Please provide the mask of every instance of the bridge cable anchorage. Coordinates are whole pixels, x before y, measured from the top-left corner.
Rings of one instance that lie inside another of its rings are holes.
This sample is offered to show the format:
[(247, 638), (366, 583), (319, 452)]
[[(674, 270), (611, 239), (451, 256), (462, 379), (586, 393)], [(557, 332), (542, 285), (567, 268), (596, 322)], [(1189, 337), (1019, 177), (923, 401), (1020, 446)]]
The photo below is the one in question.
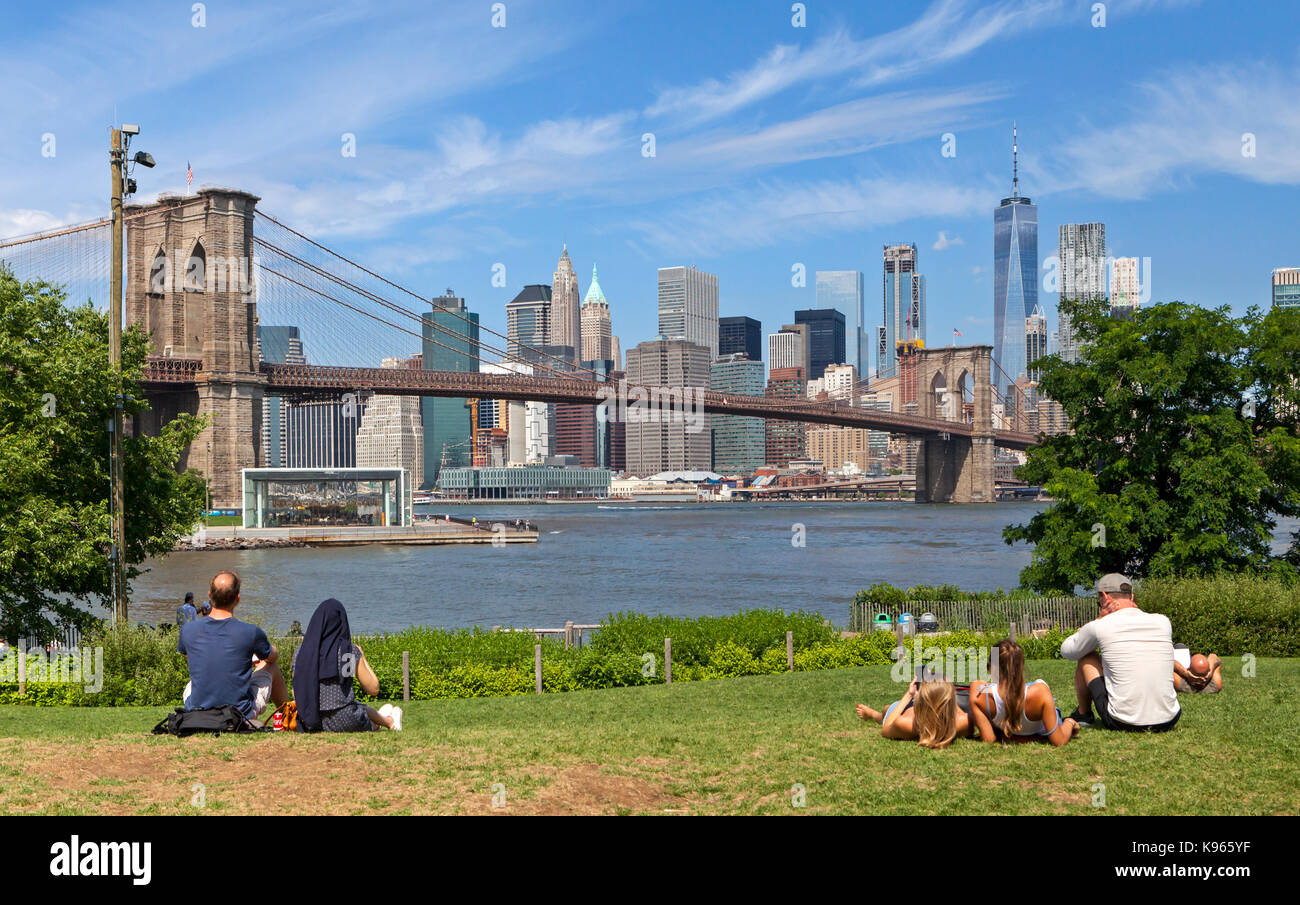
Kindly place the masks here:
[[(457, 311), (439, 305), (388, 279), (330, 248), (297, 231), (270, 215), (260, 210), (255, 210), (255, 216), (261, 217), (302, 240), (352, 266), (387, 285), (416, 299), (423, 304), (428, 304), (467, 323), (473, 323), (467, 316)], [(517, 346), (544, 357), (558, 361), (565, 365), (566, 372), (586, 371), (594, 376), (601, 376), (593, 369), (583, 368), (576, 361), (572, 366), (562, 358), (528, 345), (516, 341)], [(487, 332), (510, 343), (508, 336), (483, 325), (478, 324), (479, 332)], [(456, 334), (463, 339), (467, 339), (463, 334)], [(519, 363), (534, 364), (525, 360)]]

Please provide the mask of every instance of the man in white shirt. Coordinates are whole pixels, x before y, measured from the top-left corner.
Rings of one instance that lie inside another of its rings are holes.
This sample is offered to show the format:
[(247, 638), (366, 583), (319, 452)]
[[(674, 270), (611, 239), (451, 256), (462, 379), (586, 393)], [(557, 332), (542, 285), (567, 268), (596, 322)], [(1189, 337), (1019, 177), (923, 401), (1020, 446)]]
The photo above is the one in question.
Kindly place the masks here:
[[(1136, 731), (1167, 731), (1175, 726), (1181, 713), (1172, 679), (1174, 659), (1171, 624), (1166, 616), (1144, 612), (1135, 605), (1131, 581), (1119, 573), (1110, 573), (1097, 582), (1100, 616), (1063, 641), (1060, 656), (1078, 662), (1074, 679), (1078, 705), (1070, 717), (1081, 725), (1098, 724), (1109, 729)], [(1093, 703), (1097, 706), (1098, 720), (1092, 718)]]

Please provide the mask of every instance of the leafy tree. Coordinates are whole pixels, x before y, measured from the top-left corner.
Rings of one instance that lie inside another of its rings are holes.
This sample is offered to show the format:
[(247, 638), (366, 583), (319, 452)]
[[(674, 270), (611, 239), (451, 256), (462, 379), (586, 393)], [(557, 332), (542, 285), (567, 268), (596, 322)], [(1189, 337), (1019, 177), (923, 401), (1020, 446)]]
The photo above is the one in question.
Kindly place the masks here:
[[(0, 636), (12, 640), (29, 634), (47, 638), (65, 626), (86, 627), (93, 619), (94, 606), (107, 603), (111, 593), (108, 425), (119, 384), (108, 363), (108, 316), (88, 303), (70, 308), (61, 289), (41, 281), (21, 282), (0, 265)], [(126, 508), (126, 558), (128, 582), (140, 573), (138, 566), (146, 557), (164, 554), (194, 525), (202, 512), (205, 484), (199, 473), (176, 471), (182, 453), (203, 427), (201, 420), (184, 415), (167, 425), (158, 437), (123, 437)], [(129, 417), (146, 409), (139, 383), (147, 353), (148, 338), (136, 327), (122, 334), (124, 411)]]
[[(1061, 303), (1081, 339), (1080, 361), (1070, 364), (1053, 355), (1042, 359), (1041, 394), (1062, 404), (1073, 429), (1069, 434), (1048, 438), (1031, 450), (1018, 476), (1041, 487), (1055, 501), (1025, 524), (1006, 527), (1004, 540), (1034, 544), (1031, 563), (1020, 573), (1023, 586), (1042, 592), (1070, 591), (1114, 570), (1136, 577), (1294, 571), (1271, 555), (1271, 539), (1279, 516), (1300, 515), (1300, 387), (1300, 312), (1274, 309), (1265, 316), (1255, 309), (1236, 320), (1225, 307), (1213, 311), (1175, 301), (1148, 307), (1127, 318), (1111, 317), (1104, 299)], [(1286, 557), (1300, 564), (1299, 536)]]

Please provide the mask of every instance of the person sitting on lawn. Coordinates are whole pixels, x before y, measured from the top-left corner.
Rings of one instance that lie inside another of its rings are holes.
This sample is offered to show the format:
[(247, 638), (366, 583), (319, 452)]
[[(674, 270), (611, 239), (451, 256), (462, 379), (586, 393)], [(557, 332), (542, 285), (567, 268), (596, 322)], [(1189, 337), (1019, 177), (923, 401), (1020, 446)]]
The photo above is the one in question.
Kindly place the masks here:
[(1215, 694), (1222, 690), (1223, 682), (1221, 661), (1217, 654), (1192, 654), (1186, 645), (1178, 644), (1174, 646), (1174, 684), (1177, 692)]
[(856, 712), (860, 718), (881, 723), (883, 737), (896, 740), (917, 740), (923, 747), (941, 749), (948, 747), (956, 736), (970, 737), (973, 727), (968, 714), (958, 706), (956, 691), (952, 683), (945, 681), (933, 681), (919, 682), (914, 678), (902, 699), (891, 703), (882, 714), (865, 704), (857, 705)]
[(222, 571), (212, 578), (209, 595), (211, 610), (208, 616), (188, 622), (180, 627), (177, 650), (187, 657), (191, 677), (183, 696), (185, 709), (190, 710), (235, 706), (250, 723), (265, 711), (269, 701), (278, 706), (288, 700), (287, 687), (277, 666), (278, 652), (261, 628), (234, 618), (234, 610), (240, 600), (240, 578), (234, 571)]
[(293, 679), (298, 728), (302, 731), (354, 732), (383, 728), (402, 730), (402, 709), (388, 703), (378, 710), (354, 700), (353, 681), (355, 677), (366, 693), (373, 696), (379, 694), (379, 681), (360, 647), (352, 641), (346, 611), (338, 600), (332, 598), (324, 601), (315, 609), (294, 660)]
[(1095, 702), (1101, 727), (1129, 731), (1166, 731), (1174, 728), (1182, 712), (1170, 677), (1173, 672), (1174, 656), (1171, 625), (1167, 616), (1144, 612), (1134, 603), (1132, 582), (1123, 575), (1111, 572), (1097, 582), (1100, 615), (1063, 641), (1060, 651), (1062, 658), (1078, 661), (1074, 681), (1078, 705), (1069, 717), (1082, 726), (1093, 725), (1092, 706)]
[(997, 682), (976, 682), (971, 685), (971, 717), (982, 741), (1027, 741), (1044, 737), (1055, 746), (1063, 746), (1079, 733), (1078, 723), (1071, 719), (1063, 719), (1048, 684), (1040, 679), (1026, 684), (1024, 673), (1024, 655), (1022, 647), (1016, 641), (1004, 640), (996, 645), (997, 667)]

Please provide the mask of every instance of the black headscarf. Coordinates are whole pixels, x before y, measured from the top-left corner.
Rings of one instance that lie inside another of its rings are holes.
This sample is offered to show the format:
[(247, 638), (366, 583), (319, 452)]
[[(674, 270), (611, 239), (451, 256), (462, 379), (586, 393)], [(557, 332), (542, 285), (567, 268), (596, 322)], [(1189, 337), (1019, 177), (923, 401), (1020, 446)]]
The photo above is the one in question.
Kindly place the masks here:
[(313, 614), (298, 651), (293, 678), (293, 686), (299, 724), (308, 731), (320, 730), (322, 720), (319, 707), (319, 681), (340, 678), (340, 654), (351, 651), (350, 627), (345, 609), (338, 600), (331, 598), (322, 602)]

